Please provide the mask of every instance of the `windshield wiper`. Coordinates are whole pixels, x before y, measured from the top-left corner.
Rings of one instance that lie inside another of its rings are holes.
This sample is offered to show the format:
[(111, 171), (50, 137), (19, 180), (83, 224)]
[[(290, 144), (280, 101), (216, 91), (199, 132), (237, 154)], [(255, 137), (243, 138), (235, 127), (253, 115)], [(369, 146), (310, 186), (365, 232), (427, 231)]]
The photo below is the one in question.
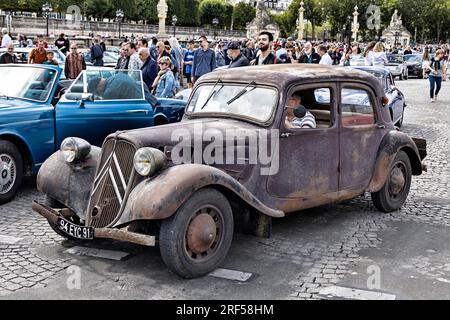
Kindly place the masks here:
[[(247, 84), (245, 88), (244, 88), (239, 92), (232, 98), (228, 101), (227, 100), (227, 105), (231, 105), (230, 104), (238, 99), (248, 92), (256, 88), (256, 83), (253, 81), (251, 81), (251, 82)], [(248, 87), (250, 86), (252, 85), (254, 86), (251, 90), (247, 90)]]
[[(223, 84), (221, 79), (218, 79), (211, 90), (211, 91), (208, 96), (207, 99), (203, 105), (202, 104), (201, 110), (203, 110), (206, 105), (207, 105), (210, 100), (216, 93), (222, 89), (224, 85)], [(222, 87), (217, 91), (214, 90), (219, 82), (222, 84)]]

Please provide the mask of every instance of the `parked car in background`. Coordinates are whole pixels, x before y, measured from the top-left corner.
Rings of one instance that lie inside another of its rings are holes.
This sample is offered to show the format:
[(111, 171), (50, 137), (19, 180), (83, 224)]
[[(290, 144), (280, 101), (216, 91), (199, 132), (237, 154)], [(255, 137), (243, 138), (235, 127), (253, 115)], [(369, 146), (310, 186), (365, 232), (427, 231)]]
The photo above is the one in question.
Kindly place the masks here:
[(389, 109), (392, 121), (396, 126), (401, 127), (403, 123), (404, 116), (404, 112), (406, 105), (406, 100), (404, 94), (395, 86), (394, 78), (392, 74), (388, 68), (372, 67), (353, 67), (355, 69), (367, 72), (375, 76), (379, 81), (383, 87), (385, 95), (388, 99), (388, 103), (384, 106)]
[(12, 199), (21, 183), (23, 176), (36, 174), (42, 164), (60, 145), (67, 136), (78, 136), (99, 147), (107, 135), (118, 130), (145, 127), (179, 121), (184, 113), (185, 102), (177, 99), (155, 99), (155, 105), (151, 105), (146, 99), (140, 71), (124, 73), (135, 85), (137, 89), (122, 96), (112, 99), (95, 97), (84, 84), (92, 77), (99, 77), (107, 79), (117, 76), (118, 72), (101, 70), (84, 71), (76, 81), (60, 81), (62, 70), (58, 66), (34, 65), (0, 65), (0, 146), (0, 204)]
[[(14, 51), (17, 57), (20, 64), (25, 64), (28, 62), (28, 58), (30, 53), (33, 49), (34, 48), (28, 48), (18, 47), (14, 49)], [(55, 48), (53, 49), (46, 49), (47, 51), (51, 51), (54, 53), (54, 57), (58, 63), (60, 65), (64, 65), (66, 57), (65, 56), (59, 49)], [(0, 48), (0, 55), (6, 52), (6, 48)]]
[[(158, 244), (162, 258), (168, 268), (182, 277), (189, 278), (205, 275), (217, 268), (226, 257), (236, 230), (268, 237), (271, 233), (271, 218), (280, 218), (300, 210), (353, 198), (370, 191), (373, 203), (380, 211), (389, 212), (399, 209), (407, 199), (413, 175), (420, 175), (424, 169), (422, 161), (426, 154), (425, 140), (413, 138), (395, 128), (387, 107), (383, 106), (385, 93), (378, 79), (367, 73), (349, 68), (315, 65), (277, 64), (227, 69), (206, 74), (197, 81), (181, 122), (160, 127), (119, 132), (108, 136), (100, 149), (76, 137), (70, 138), (42, 165), (37, 178), (37, 188), (46, 195), (46, 203), (33, 202), (32, 209), (47, 219), (56, 233), (73, 240), (92, 240), (98, 238), (108, 238), (151, 246)], [(292, 126), (292, 115), (302, 118), (307, 111), (314, 115), (317, 125), (314, 129)], [(301, 106), (286, 108), (292, 96), (301, 96)], [(317, 101), (318, 92), (328, 91), (329, 101)], [(257, 157), (267, 152), (267, 157)]]
[(352, 55), (350, 61), (350, 66), (364, 66), (365, 64), (365, 59), (363, 55)]
[(397, 77), (401, 80), (407, 80), (408, 78), (408, 69), (407, 65), (404, 61), (402, 55), (397, 55), (389, 54), (387, 55), (388, 63), (386, 66), (386, 70), (387, 68), (391, 73), (394, 78)]
[(407, 67), (408, 71), (408, 76), (410, 77), (414, 77), (423, 78), (423, 70), (422, 65), (423, 61), (422, 56), (421, 54), (408, 54), (403, 56), (403, 59)]
[[(118, 54), (113, 52), (108, 51), (104, 51), (106, 52), (103, 52), (103, 57), (104, 67), (108, 67), (113, 68), (116, 66), (119, 56)], [(83, 53), (85, 60), (87, 65), (92, 65), (91, 58), (90, 50), (88, 49), (79, 49), (79, 52)]]

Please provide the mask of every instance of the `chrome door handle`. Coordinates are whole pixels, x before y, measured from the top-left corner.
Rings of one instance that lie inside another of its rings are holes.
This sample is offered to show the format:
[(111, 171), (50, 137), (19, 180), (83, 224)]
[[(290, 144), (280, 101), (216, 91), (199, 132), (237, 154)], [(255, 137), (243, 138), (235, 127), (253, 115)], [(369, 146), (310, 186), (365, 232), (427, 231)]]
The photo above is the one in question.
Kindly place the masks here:
[(141, 109), (137, 109), (139, 110), (127, 110), (127, 113), (147, 113), (147, 110)]

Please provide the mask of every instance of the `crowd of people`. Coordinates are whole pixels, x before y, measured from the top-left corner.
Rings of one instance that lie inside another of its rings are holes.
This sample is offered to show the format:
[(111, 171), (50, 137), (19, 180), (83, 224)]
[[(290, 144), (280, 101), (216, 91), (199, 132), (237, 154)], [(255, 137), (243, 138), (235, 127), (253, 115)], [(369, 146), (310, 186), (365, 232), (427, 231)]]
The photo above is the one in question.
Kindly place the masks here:
[[(364, 59), (365, 65), (384, 67), (388, 62), (387, 53), (399, 54), (397, 53), (409, 54), (414, 52), (423, 54), (423, 63), (424, 77), (430, 80), (430, 99), (434, 102), (437, 98), (442, 82), (446, 80), (446, 71), (449, 60), (450, 45), (435, 46), (425, 45), (393, 47), (388, 50), (383, 42), (358, 43), (350, 44), (335, 41), (313, 42), (301, 43), (290, 37), (283, 41), (275, 41), (271, 33), (263, 30), (255, 40), (249, 39), (243, 41), (233, 40), (229, 41), (221, 40), (209, 42), (206, 36), (201, 36), (196, 40), (189, 40), (183, 48), (174, 36), (165, 41), (152, 37), (133, 37), (125, 39), (119, 46), (119, 56), (115, 69), (120, 70), (141, 70), (144, 83), (156, 97), (172, 97), (183, 88), (191, 88), (198, 78), (218, 68), (234, 68), (243, 66), (288, 63), (319, 64), (349, 66), (353, 59)], [(62, 33), (55, 41), (54, 45), (66, 56), (64, 71), (67, 79), (75, 79), (86, 67), (86, 63), (75, 42), (72, 42)], [(19, 46), (33, 48), (28, 57), (28, 63), (57, 64), (52, 51), (48, 50), (48, 43), (41, 39), (34, 41), (18, 34)], [(90, 49), (90, 57), (93, 66), (102, 66), (106, 45), (101, 36), (93, 37)], [(0, 63), (16, 63), (11, 35), (3, 28), (1, 46), (7, 48), (6, 52), (0, 56)]]

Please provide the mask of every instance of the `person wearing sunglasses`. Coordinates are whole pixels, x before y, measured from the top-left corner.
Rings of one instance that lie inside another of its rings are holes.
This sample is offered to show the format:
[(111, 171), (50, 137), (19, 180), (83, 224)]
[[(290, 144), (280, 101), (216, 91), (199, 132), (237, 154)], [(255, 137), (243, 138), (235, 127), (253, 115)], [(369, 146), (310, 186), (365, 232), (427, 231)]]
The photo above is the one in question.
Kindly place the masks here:
[(153, 94), (157, 97), (166, 98), (171, 98), (174, 96), (175, 84), (175, 78), (171, 69), (171, 62), (170, 58), (165, 56), (166, 57), (162, 57), (158, 60), (158, 64), (160, 69), (157, 76), (152, 85), (153, 90)]
[(7, 47), (7, 51), (3, 54), (0, 57), (0, 64), (10, 64), (10, 63), (14, 64), (18, 63), (17, 58), (14, 52), (14, 47), (13, 43), (9, 43)]

